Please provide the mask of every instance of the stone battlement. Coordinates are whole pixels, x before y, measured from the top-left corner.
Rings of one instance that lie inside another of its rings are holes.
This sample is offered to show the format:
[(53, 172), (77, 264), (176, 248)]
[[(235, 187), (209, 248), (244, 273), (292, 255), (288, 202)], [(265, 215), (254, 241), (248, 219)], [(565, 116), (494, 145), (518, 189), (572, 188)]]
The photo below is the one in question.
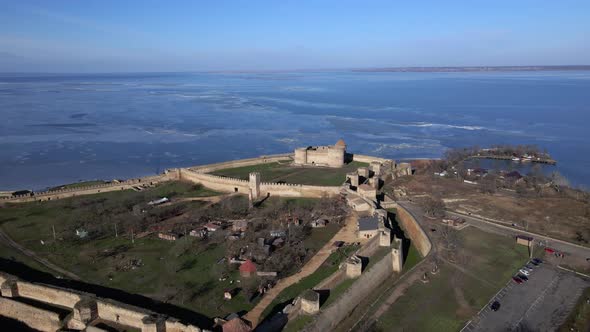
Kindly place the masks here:
[[(2, 291), (0, 299), (0, 315), (21, 321), (31, 327), (43, 331), (56, 331), (64, 328), (72, 330), (84, 330), (96, 320), (129, 326), (143, 331), (158, 332), (202, 332), (201, 328), (193, 325), (181, 323), (178, 319), (165, 316), (146, 309), (119, 302), (111, 299), (101, 298), (93, 294), (44, 284), (25, 281), (4, 272), (0, 272), (0, 284)], [(46, 305), (65, 310), (71, 310), (70, 314), (62, 318), (53, 311), (47, 309)], [(26, 303), (20, 299), (30, 299), (32, 303)], [(35, 306), (36, 301), (45, 305)]]

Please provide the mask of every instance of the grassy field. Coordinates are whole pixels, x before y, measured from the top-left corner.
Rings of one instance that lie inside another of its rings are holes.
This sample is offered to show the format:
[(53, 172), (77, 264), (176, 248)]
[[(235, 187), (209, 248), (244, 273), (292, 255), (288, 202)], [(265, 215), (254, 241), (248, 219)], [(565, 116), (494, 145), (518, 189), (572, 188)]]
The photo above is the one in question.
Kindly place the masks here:
[(586, 288), (583, 293), (580, 297), (577, 303), (575, 308), (566, 321), (561, 327), (559, 331), (561, 332), (578, 331), (590, 331), (590, 302), (587, 300), (590, 299), (590, 288)]
[[(483, 232), (477, 229), (469, 227), (461, 231), (462, 247), (461, 251), (465, 256), (457, 263), (458, 267), (445, 263), (441, 264), (439, 274), (430, 276), (430, 283), (416, 282), (378, 320), (377, 327), (384, 331), (399, 331), (410, 330), (425, 331), (429, 330), (444, 331), (457, 331), (475, 313), (509, 280), (511, 276), (527, 259), (527, 252), (525, 247), (516, 245), (513, 239)], [(413, 254), (409, 254), (408, 261), (413, 260)]]
[[(139, 238), (132, 242), (128, 230), (119, 229), (119, 236), (115, 237), (113, 224), (108, 221), (126, 217), (131, 205), (159, 197), (191, 197), (212, 195), (213, 191), (191, 184), (174, 182), (164, 184), (142, 192), (120, 191), (53, 201), (16, 204), (0, 209), (0, 227), (12, 238), (38, 255), (76, 274), (88, 282), (141, 294), (189, 308), (209, 316), (223, 315), (240, 310), (248, 310), (252, 305), (240, 291), (230, 302), (223, 299), (224, 290), (243, 286), (238, 283), (238, 272), (229, 268), (224, 264), (216, 264), (225, 254), (225, 246), (188, 237), (172, 242), (162, 240), (152, 237)], [(96, 221), (110, 233), (84, 239), (76, 238), (72, 233), (82, 218), (91, 218), (102, 215), (102, 219)], [(18, 261), (38, 270), (46, 270), (33, 260), (4, 245), (0, 245), (0, 257)], [(204, 203), (199, 202), (186, 203), (188, 208), (199, 209)], [(53, 239), (53, 227), (55, 227), (57, 241)], [(222, 275), (227, 276), (226, 280), (218, 281)]]
[(342, 184), (346, 179), (346, 174), (359, 168), (368, 166), (368, 163), (356, 162), (352, 162), (341, 168), (332, 168), (308, 167), (304, 168), (300, 167), (293, 167), (287, 164), (271, 163), (225, 169), (215, 171), (211, 174), (222, 176), (237, 178), (247, 180), (250, 172), (259, 172), (263, 182), (281, 182), (297, 184), (331, 186), (337, 186)]

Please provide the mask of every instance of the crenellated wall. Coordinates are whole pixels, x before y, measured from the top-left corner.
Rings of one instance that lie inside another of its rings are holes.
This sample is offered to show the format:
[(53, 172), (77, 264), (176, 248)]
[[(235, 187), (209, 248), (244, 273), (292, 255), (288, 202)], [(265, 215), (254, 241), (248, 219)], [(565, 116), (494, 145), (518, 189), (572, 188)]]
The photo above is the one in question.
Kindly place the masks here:
[[(109, 299), (101, 298), (89, 293), (21, 280), (11, 275), (0, 272), (0, 285), (4, 290), (14, 287), (14, 291), (8, 292), (3, 291), (0, 297), (0, 315), (18, 320), (36, 329), (43, 331), (55, 331), (64, 326), (73, 329), (81, 330), (94, 319), (100, 319), (104, 321), (116, 323), (136, 328), (142, 331), (169, 332), (202, 332), (199, 327), (192, 325), (185, 325), (177, 319), (159, 314), (148, 310)], [(71, 313), (65, 317), (60, 318), (58, 313), (38, 307), (33, 304), (25, 304), (17, 300), (20, 298), (33, 300), (66, 310), (71, 309)]]
[(202, 173), (201, 170), (197, 171), (193, 169), (180, 169), (180, 179), (200, 184), (208, 188), (222, 192), (238, 192), (243, 194), (247, 194), (249, 189), (249, 181), (240, 179), (225, 177)]
[(189, 167), (192, 170), (200, 172), (207, 173), (222, 169), (241, 167), (255, 165), (260, 164), (277, 162), (284, 161), (291, 161), (293, 155), (291, 152), (286, 154), (279, 154), (263, 156), (252, 158), (229, 161), (205, 165), (200, 165)]
[(420, 226), (417, 221), (412, 214), (400, 205), (398, 204), (393, 204), (396, 210), (397, 219), (399, 220), (404, 231), (408, 236), (411, 239), (412, 243), (418, 250), (423, 257), (427, 256), (430, 252), (432, 248), (432, 244), (428, 237), (424, 231)]
[(49, 331), (54, 332), (61, 328), (63, 325), (58, 313), (47, 310), (13, 300), (9, 298), (0, 297), (0, 316), (16, 319), (22, 322), (32, 328), (41, 331)]
[(164, 174), (154, 176), (150, 176), (113, 183), (98, 184), (89, 186), (62, 189), (49, 191), (35, 192), (34, 195), (24, 195), (5, 197), (0, 197), (0, 202), (7, 202), (16, 203), (38, 201), (46, 201), (66, 198), (70, 197), (88, 195), (107, 192), (132, 189), (130, 188), (143, 184), (155, 184), (175, 179), (177, 176), (175, 170)]

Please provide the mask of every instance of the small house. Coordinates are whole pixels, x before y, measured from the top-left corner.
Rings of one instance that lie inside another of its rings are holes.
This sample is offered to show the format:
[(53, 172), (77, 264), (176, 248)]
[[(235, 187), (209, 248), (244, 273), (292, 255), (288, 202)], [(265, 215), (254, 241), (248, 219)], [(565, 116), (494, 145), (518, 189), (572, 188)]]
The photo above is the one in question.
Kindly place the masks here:
[(221, 228), (219, 225), (212, 223), (208, 223), (203, 227), (209, 232), (214, 232)]
[(324, 219), (318, 219), (311, 222), (310, 225), (313, 228), (318, 228), (325, 227), (327, 223), (328, 222)]
[(247, 230), (248, 226), (248, 221), (246, 220), (237, 220), (233, 222), (232, 227), (232, 231), (235, 232), (244, 232)]
[(160, 232), (159, 234), (158, 232), (158, 237), (161, 239), (169, 241), (175, 241), (178, 239), (178, 235), (170, 233), (168, 233)]
[(207, 235), (207, 231), (204, 229), (195, 229), (190, 231), (189, 236), (201, 238), (205, 238)]
[(83, 229), (76, 229), (75, 233), (78, 238), (82, 239), (87, 237), (89, 232)]
[(516, 238), (516, 243), (522, 245), (524, 245), (530, 247), (533, 245), (533, 241), (534, 239), (532, 237), (523, 235), (517, 235)]
[(283, 230), (271, 230), (270, 232), (270, 236), (273, 237), (286, 237), (286, 232)]
[(358, 234), (359, 238), (367, 238), (367, 239), (371, 238), (379, 233), (379, 216), (369, 216), (367, 217), (361, 217), (358, 222)]
[(162, 198), (148, 202), (148, 205), (153, 206), (161, 205), (162, 204), (166, 203), (170, 201), (167, 197), (164, 197)]
[(249, 277), (256, 274), (257, 269), (256, 266), (252, 261), (248, 259), (240, 265), (239, 269), (241, 277)]

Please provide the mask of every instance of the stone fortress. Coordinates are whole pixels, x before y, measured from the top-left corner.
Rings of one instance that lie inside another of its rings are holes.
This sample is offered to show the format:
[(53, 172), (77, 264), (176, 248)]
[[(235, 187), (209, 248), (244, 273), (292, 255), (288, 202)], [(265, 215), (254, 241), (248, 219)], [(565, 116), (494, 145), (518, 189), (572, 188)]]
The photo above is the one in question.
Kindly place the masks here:
[[(190, 181), (220, 192), (246, 194), (253, 200), (269, 196), (300, 197), (326, 197), (343, 196), (352, 209), (362, 214), (379, 218), (377, 232), (380, 246), (391, 247), (391, 252), (378, 265), (383, 269), (360, 275), (361, 279), (371, 280), (370, 285), (388, 274), (401, 271), (403, 252), (398, 238), (392, 241), (385, 208), (395, 207), (396, 203), (378, 196), (379, 189), (385, 180), (412, 174), (411, 164), (397, 163), (393, 160), (356, 154), (347, 154), (345, 141), (339, 140), (334, 146), (312, 147), (296, 149), (293, 154), (280, 154), (192, 167), (167, 170), (164, 174), (108, 184), (37, 193), (22, 196), (0, 197), (0, 204), (36, 201), (44, 201), (111, 191), (132, 189), (137, 186), (177, 180)], [(107, 299), (101, 299), (91, 294), (23, 281), (7, 274), (0, 274), (0, 282), (2, 293), (0, 300), (0, 315), (16, 319), (43, 331), (54, 331), (64, 328), (74, 330), (103, 331), (93, 326), (93, 322), (100, 320), (133, 327), (142, 331), (164, 331), (168, 332), (201, 331), (199, 327), (181, 324), (178, 320)], [(208, 174), (216, 170), (278, 162), (291, 164), (296, 167), (342, 167), (351, 160), (370, 164), (347, 174), (346, 179), (340, 186), (324, 186), (263, 182), (258, 172), (250, 172), (248, 180), (220, 176)], [(400, 221), (424, 257), (430, 250), (431, 246), (425, 234), (411, 216), (400, 210)], [(350, 270), (346, 273), (351, 277), (358, 277), (361, 273), (359, 261), (352, 257), (348, 263)], [(62, 309), (62, 315), (47, 309), (52, 306)], [(351, 292), (358, 287), (361, 293), (365, 291), (363, 282), (352, 288)], [(349, 308), (349, 304), (339, 306), (345, 313)], [(312, 307), (316, 309), (315, 296), (311, 296)], [(64, 309), (71, 314), (63, 315)]]
[(346, 144), (341, 138), (334, 146), (311, 146), (304, 148), (297, 148), (294, 152), (294, 165), (311, 166), (338, 167), (341, 167), (345, 165), (347, 155), (346, 154)]

